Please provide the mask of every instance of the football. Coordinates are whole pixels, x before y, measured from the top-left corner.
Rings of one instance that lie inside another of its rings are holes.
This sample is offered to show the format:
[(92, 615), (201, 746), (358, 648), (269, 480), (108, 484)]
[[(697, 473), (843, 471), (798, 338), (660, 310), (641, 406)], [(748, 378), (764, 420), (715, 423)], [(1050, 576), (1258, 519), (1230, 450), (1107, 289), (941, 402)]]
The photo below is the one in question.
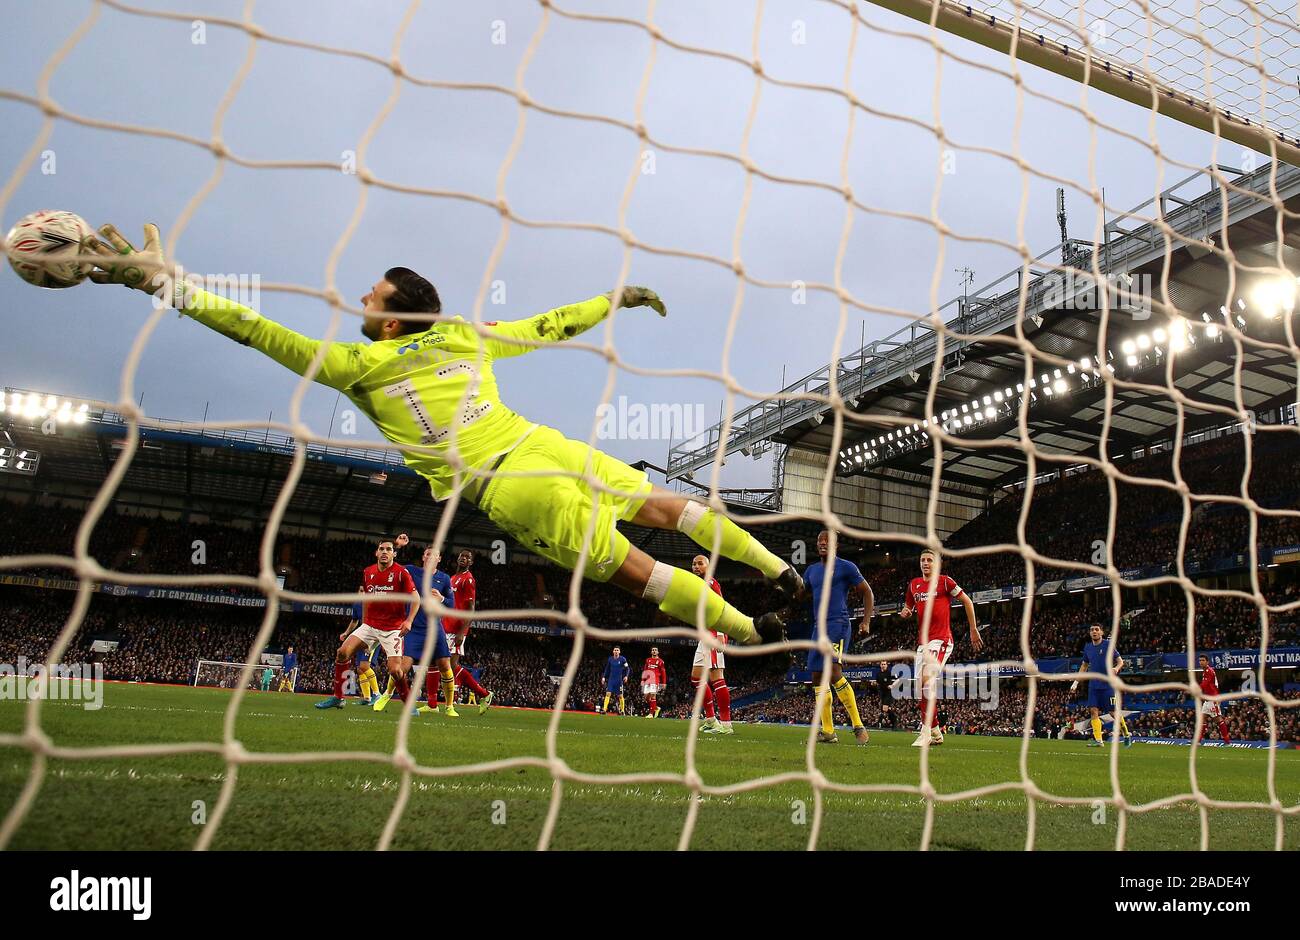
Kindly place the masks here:
[(41, 210), (25, 216), (8, 232), (5, 242), (5, 252), (13, 269), (22, 279), (35, 286), (54, 289), (72, 287), (85, 280), (94, 266), (82, 257), (82, 244), (96, 234), (81, 217), (72, 212), (60, 210)]

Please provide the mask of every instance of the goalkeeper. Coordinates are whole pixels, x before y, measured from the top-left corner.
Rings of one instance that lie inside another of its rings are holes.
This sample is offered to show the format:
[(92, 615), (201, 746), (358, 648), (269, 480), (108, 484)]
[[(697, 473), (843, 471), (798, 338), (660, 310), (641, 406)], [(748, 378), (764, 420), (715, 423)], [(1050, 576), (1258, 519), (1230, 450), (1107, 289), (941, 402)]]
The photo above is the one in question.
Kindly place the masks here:
[[(631, 544), (615, 527), (620, 520), (651, 528), (680, 531), (709, 551), (717, 532), (721, 554), (758, 570), (790, 599), (802, 589), (802, 580), (792, 567), (727, 518), (705, 505), (652, 485), (644, 472), (522, 417), (501, 402), (493, 369), (494, 361), (523, 354), (541, 344), (562, 342), (599, 324), (617, 307), (650, 307), (665, 317), (666, 307), (652, 290), (632, 286), (518, 321), (483, 323), (483, 335), (461, 317), (444, 317), (435, 286), (409, 268), (393, 267), (363, 296), (365, 343), (329, 343), (313, 379), (343, 393), (372, 420), (391, 443), (419, 448), (403, 452), (406, 465), (428, 480), (435, 500), (444, 500), (456, 489), (524, 547), (574, 571), (593, 512), (595, 520), (583, 576), (612, 584), (649, 601), (677, 620), (695, 626), (697, 606), (703, 598), (704, 626), (745, 644), (782, 640), (785, 627), (776, 612), (752, 619), (726, 602), (693, 573), (659, 562)], [(98, 230), (109, 244), (93, 243), (99, 255), (91, 280), (140, 290), (229, 338), (253, 347), (300, 375), (309, 371), (322, 345), (240, 305), (177, 280), (178, 270), (164, 257), (157, 225), (146, 225), (144, 250), (137, 250), (110, 224)], [(594, 478), (607, 489), (594, 488), (583, 476)]]

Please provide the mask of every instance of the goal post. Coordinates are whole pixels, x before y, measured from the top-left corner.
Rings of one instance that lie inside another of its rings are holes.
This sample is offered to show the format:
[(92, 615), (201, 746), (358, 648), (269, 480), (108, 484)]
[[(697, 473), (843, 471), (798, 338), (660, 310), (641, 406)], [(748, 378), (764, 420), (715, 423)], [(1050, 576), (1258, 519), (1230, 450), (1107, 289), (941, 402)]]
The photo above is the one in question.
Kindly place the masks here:
[[(867, 0), (874, 5), (908, 17), (1147, 109), (1288, 163), (1300, 167), (1300, 134), (1283, 132), (1263, 115), (1252, 115), (1248, 99), (1241, 99), (1238, 110), (1215, 101), (1218, 93), (1211, 87), (1211, 95), (1178, 86), (1137, 61), (1127, 61), (1093, 48), (1096, 22), (1111, 9), (1111, 4), (1090, 4), (1101, 9), (1090, 12), (1086, 0), (1066, 9), (1083, 12), (1084, 26), (1060, 18), (1045, 9), (1049, 3), (1009, 0), (975, 5), (944, 0)], [(1148, 13), (1146, 19), (1152, 31), (1145, 37), (1157, 55), (1178, 48), (1187, 37), (1184, 31)], [(1281, 77), (1270, 75), (1263, 64), (1243, 64), (1240, 56), (1220, 53), (1218, 57), (1257, 70), (1260, 99), (1266, 99), (1266, 86), (1295, 91)], [(1263, 21), (1256, 25), (1262, 34), (1264, 21), (1274, 27), (1268, 35), (1300, 47), (1300, 28), (1273, 18)], [(1210, 51), (1206, 49), (1204, 71), (1212, 73)], [(1200, 46), (1213, 42), (1198, 35)], [(1260, 53), (1262, 42), (1257, 39), (1254, 52)]]

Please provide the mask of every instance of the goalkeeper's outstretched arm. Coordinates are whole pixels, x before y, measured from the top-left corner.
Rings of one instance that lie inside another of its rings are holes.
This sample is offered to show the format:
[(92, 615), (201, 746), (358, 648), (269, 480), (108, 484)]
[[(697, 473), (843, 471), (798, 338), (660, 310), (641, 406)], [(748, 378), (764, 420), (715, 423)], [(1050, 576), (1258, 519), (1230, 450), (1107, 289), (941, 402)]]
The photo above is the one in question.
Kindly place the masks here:
[(564, 306), (520, 320), (487, 324), (486, 350), (494, 359), (521, 355), (541, 345), (562, 342), (589, 330), (604, 320), (611, 310), (620, 307), (649, 306), (662, 316), (667, 316), (666, 307), (655, 292), (647, 288), (627, 285), (620, 291), (600, 295), (579, 303)]
[[(308, 371), (320, 350), (321, 342), (304, 336), (238, 303), (193, 287), (163, 255), (159, 230), (153, 223), (145, 225), (144, 249), (136, 249), (111, 225), (103, 225), (98, 231), (109, 243), (96, 246), (102, 258), (90, 279), (99, 284), (119, 284), (154, 295), (156, 301), (172, 307), (214, 330), (244, 345), (251, 346), (300, 375)], [(342, 391), (360, 376), (360, 361), (364, 345), (355, 343), (329, 343), (314, 380)]]
[[(90, 277), (96, 283), (122, 285), (154, 295), (156, 301), (172, 307), (241, 344), (252, 346), (298, 374), (306, 374), (317, 357), (322, 343), (289, 329), (238, 303), (192, 287), (164, 255), (157, 225), (146, 224), (144, 249), (136, 249), (111, 225), (103, 225), (98, 232), (109, 242), (93, 244), (101, 257)], [(667, 309), (654, 290), (628, 285), (618, 290), (521, 320), (487, 325), (486, 350), (494, 358), (517, 356), (540, 345), (564, 341), (600, 323), (614, 308), (648, 306), (664, 317)], [(314, 377), (317, 382), (344, 391), (364, 373), (361, 362), (365, 346), (359, 343), (330, 343)], [(400, 331), (400, 326), (390, 335), (386, 325), (375, 334), (366, 333), (372, 339), (390, 339)], [(374, 310), (367, 303), (367, 313), (383, 311), (383, 305)]]

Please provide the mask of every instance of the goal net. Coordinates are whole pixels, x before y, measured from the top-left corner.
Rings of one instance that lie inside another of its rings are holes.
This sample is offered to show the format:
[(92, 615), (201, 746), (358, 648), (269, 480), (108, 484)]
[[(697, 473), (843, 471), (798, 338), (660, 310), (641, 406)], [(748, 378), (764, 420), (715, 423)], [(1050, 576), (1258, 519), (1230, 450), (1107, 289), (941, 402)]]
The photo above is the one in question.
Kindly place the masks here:
[[(270, 665), (255, 666), (252, 671), (252, 675), (245, 678), (245, 663), (219, 662), (199, 659), (195, 667), (193, 685), (197, 687), (209, 687), (229, 689), (241, 689), (257, 691), (279, 691), (286, 677), (283, 667)], [(289, 690), (291, 691), (293, 677), (289, 677)]]
[[(303, 592), (283, 580), (275, 550), (283, 527), (308, 528), (294, 501), (307, 467), (328, 447), (357, 456), (428, 450), (387, 440), (332, 393), (321, 399), (322, 353), (299, 379), (238, 348), (209, 374), (206, 360), (223, 340), (192, 327), (173, 341), (174, 314), (92, 288), (37, 293), (6, 275), (0, 299), (44, 328), (10, 325), (33, 363), (64, 357), (48, 339), (97, 292), (77, 343), (114, 361), (89, 414), (119, 419), (127, 433), (82, 457), (105, 474), (66, 555), (24, 541), (0, 556), (0, 574), (71, 581), (73, 602), (44, 655), (54, 664), (71, 651), (101, 588), (182, 593), (232, 589), (262, 598), (262, 616), (244, 662), (198, 661), (192, 684), (232, 688), (217, 754), (228, 770), (196, 848), (218, 841), (245, 768), (357, 759), (384, 767), (400, 782), (377, 847), (389, 848), (420, 785), (513, 769), (545, 771), (549, 792), (536, 846), (551, 848), (568, 797), (585, 787), (674, 786), (687, 800), (677, 845), (691, 848), (706, 805), (805, 786), (812, 796), (804, 845), (826, 845), (835, 799), (906, 801), (921, 817), (909, 847), (931, 849), (943, 814), (980, 800), (1018, 799), (1026, 849), (1038, 848), (1050, 808), (1107, 808), (1117, 849), (1144, 815), (1191, 806), (1198, 846), (1208, 848), (1214, 812), (1253, 818), (1263, 846), (1294, 845), (1300, 798), (1278, 748), (1300, 705), (1272, 673), (1278, 625), (1293, 622), (1300, 600), (1270, 590), (1286, 536), (1300, 519), (1293, 497), (1262, 490), (1259, 443), (1296, 441), (1295, 237), (1300, 175), (1296, 9), (1264, 0), (956, 4), (947, 0), (519, 3), (494, 16), (471, 4), (429, 3), (303, 16), (250, 0), (241, 7), (94, 0), (67, 26), (28, 5), (8, 18), (24, 49), (0, 87), (8, 127), (0, 220), (56, 206), (117, 223), (126, 235), (157, 218), (171, 259), (243, 270), (221, 284), (310, 336), (351, 342), (364, 314), (357, 300), (387, 265), (437, 258), (436, 282), (475, 330), (592, 292), (646, 282), (669, 302), (664, 326), (634, 310), (519, 364), (505, 402), (623, 459), (655, 468), (668, 450), (666, 483), (697, 494), (803, 566), (822, 527), (834, 554), (851, 545), (904, 553), (908, 569), (883, 567), (877, 602), (901, 597), (921, 549), (946, 549), (955, 571), (1004, 593), (978, 669), (1020, 683), (1001, 699), (999, 729), (1021, 743), (999, 780), (938, 786), (933, 748), (918, 747), (907, 780), (847, 779), (814, 744), (813, 699), (797, 706), (808, 745), (797, 762), (733, 781), (701, 774), (700, 683), (677, 769), (600, 774), (568, 760), (560, 730), (583, 667), (615, 643), (705, 639), (703, 625), (614, 627), (578, 574), (556, 608), (478, 609), (468, 620), (543, 622), (572, 636), (543, 750), (472, 762), (424, 763), (412, 758), (413, 716), (401, 708), (393, 750), (263, 753), (243, 746), (239, 721), (283, 611), (354, 603), (353, 591)], [(160, 473), (150, 443), (199, 429), (290, 454), (286, 476), (264, 486), (258, 550), (230, 574), (144, 573), (95, 551), (97, 524), (142, 472)], [(1185, 734), (1199, 741), (1207, 701), (1257, 710), (1266, 733), (1248, 797), (1203, 787), (1194, 746), (1175, 794), (1136, 797), (1116, 747), (1105, 755), (1107, 785), (1086, 793), (1035, 773), (1035, 725), (1077, 677), (1130, 698), (1166, 695), (1192, 705)], [(1052, 629), (1034, 599), (1083, 580), (1096, 597), (1078, 617), (1100, 622), (1123, 654), (1155, 636), (1121, 626), (1130, 591), (1145, 591), (1164, 631), (1150, 678), (1040, 670)], [(0, 825), (0, 849), (11, 843), (38, 802), (53, 753), (47, 705), (32, 700), (0, 743), (34, 758)], [(1203, 690), (1197, 664), (1205, 609), (1249, 623), (1241, 681), (1217, 698)], [(627, 403), (706, 403), (719, 422), (645, 440), (629, 419), (612, 438), (602, 431)], [(913, 662), (917, 624), (882, 615), (880, 630), (844, 655), (846, 671)], [(1211, 509), (1240, 521), (1237, 573), (1208, 576), (1200, 524)], [(835, 651), (824, 600), (804, 636), (756, 649), (727, 645), (729, 661)], [(33, 395), (4, 403), (3, 428), (64, 427), (63, 411)], [(1156, 574), (1132, 560), (1133, 520), (1158, 516), (1169, 533)], [(460, 475), (427, 540), (448, 556), (456, 509), (490, 471)], [(155, 757), (168, 749), (156, 743), (57, 748), (60, 760)], [(1231, 431), (1238, 449), (1198, 476), (1183, 473), (1193, 443)], [(158, 378), (161, 360), (212, 389), (193, 401)], [(32, 435), (0, 443), (0, 479), (37, 467), (17, 451)], [(1160, 472), (1132, 463), (1147, 439), (1166, 447)], [(1057, 489), (1074, 475), (1091, 480), (1084, 503)], [(366, 520), (376, 533), (404, 509)], [(955, 638), (964, 644), (964, 616), (954, 603)], [(701, 548), (717, 572), (721, 543)], [(588, 519), (583, 565), (597, 533)]]

